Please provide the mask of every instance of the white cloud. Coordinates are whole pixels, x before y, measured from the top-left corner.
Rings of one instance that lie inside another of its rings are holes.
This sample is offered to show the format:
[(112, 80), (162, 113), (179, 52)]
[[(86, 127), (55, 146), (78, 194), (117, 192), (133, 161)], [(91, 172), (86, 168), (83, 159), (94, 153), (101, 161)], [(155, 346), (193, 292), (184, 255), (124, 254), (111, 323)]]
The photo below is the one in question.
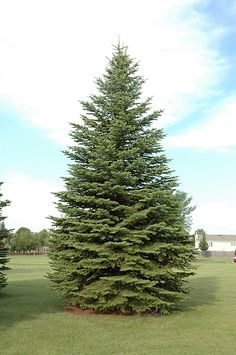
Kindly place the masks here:
[(4, 178), (4, 183), (2, 186), (2, 192), (5, 198), (9, 199), (11, 201), (11, 205), (5, 208), (3, 214), (7, 216), (6, 223), (7, 227), (17, 229), (23, 226), (28, 227), (34, 231), (38, 231), (44, 228), (49, 228), (51, 224), (47, 217), (50, 215), (56, 215), (58, 214), (53, 203), (56, 199), (52, 194), (53, 191), (58, 191), (58, 186), (53, 185), (47, 181), (43, 180), (36, 180), (21, 173), (14, 173)]
[(212, 234), (236, 234), (236, 223), (235, 225), (236, 208), (235, 204), (232, 202), (225, 203), (224, 201), (215, 201), (211, 202), (207, 202), (199, 203), (196, 209), (193, 213), (193, 226), (192, 230), (194, 231), (199, 228), (203, 228), (207, 233)]
[(228, 151), (232, 147), (236, 146), (235, 134), (236, 130), (236, 96), (233, 96), (226, 99), (221, 102), (208, 113), (204, 120), (190, 129), (186, 132), (182, 134), (167, 137), (165, 142), (165, 146), (171, 148), (177, 147), (194, 148), (205, 150), (209, 150)]
[(215, 40), (222, 35), (223, 30), (214, 28), (204, 16), (194, 11), (194, 5), (202, 0), (175, 0), (161, 1), (149, 0), (148, 3), (141, 0), (117, 1), (103, 0), (99, 1), (91, 0), (85, 2), (58, 0), (39, 1), (21, 0), (2, 1), (0, 8), (0, 44), (1, 48), (0, 67), (0, 95), (14, 104), (23, 111), (24, 117), (36, 125), (48, 129), (49, 137), (67, 145), (68, 122), (78, 120), (80, 112), (79, 99), (84, 99), (94, 91), (94, 77), (102, 74), (106, 63), (105, 56), (111, 54), (111, 44), (116, 43), (118, 36), (129, 45), (131, 55), (137, 57), (141, 64), (140, 71), (147, 79), (145, 94), (154, 96), (153, 107), (166, 109), (160, 123), (165, 124), (181, 119), (193, 109), (193, 103), (215, 91), (226, 68), (225, 59), (221, 57), (215, 47)]

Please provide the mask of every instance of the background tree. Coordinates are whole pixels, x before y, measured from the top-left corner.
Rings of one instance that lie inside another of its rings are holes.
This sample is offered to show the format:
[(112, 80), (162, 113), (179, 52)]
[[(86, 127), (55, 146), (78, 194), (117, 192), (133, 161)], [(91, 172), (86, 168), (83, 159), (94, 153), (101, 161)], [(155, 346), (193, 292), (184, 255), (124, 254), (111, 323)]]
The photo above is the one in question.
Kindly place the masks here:
[(48, 247), (50, 236), (49, 230), (43, 229), (41, 231), (34, 233), (34, 237), (36, 238), (37, 242), (37, 246), (38, 250), (43, 249), (41, 250), (45, 252), (47, 246)]
[[(6, 286), (7, 282), (7, 278), (5, 272), (5, 271), (9, 269), (6, 265), (9, 260), (7, 257), (8, 250), (7, 243), (7, 231), (3, 222), (3, 220), (6, 218), (2, 216), (2, 208), (8, 206), (10, 202), (7, 200), (2, 200), (2, 193), (0, 193), (0, 289)], [(0, 188), (2, 184), (3, 183), (0, 183)]]
[(14, 251), (19, 252), (28, 252), (36, 250), (37, 246), (37, 240), (34, 236), (34, 234), (30, 229), (25, 227), (20, 227), (16, 232), (14, 236), (13, 245), (12, 247)]
[(9, 231), (6, 227), (4, 221), (3, 221), (1, 222), (0, 223), (0, 234), (2, 238), (3, 240), (3, 238), (7, 240), (9, 237)]
[(202, 236), (206, 236), (206, 233), (204, 229), (200, 229), (200, 228), (196, 230), (195, 235), (196, 233), (199, 237)]
[(5, 238), (7, 245), (9, 251), (11, 251), (11, 249), (13, 241), (14, 233), (13, 234), (13, 229), (7, 229), (4, 222), (5, 221), (1, 222), (0, 223), (0, 234)]
[(90, 100), (81, 103), (85, 112), (82, 125), (73, 123), (71, 135), (76, 145), (67, 150), (66, 155), (73, 161), (69, 168), (69, 176), (64, 178), (66, 189), (56, 194), (59, 200), (57, 209), (62, 213), (61, 217), (52, 217), (54, 225), (50, 246), (51, 265), (54, 270), (49, 276), (56, 284), (55, 288), (69, 299), (70, 303), (79, 307), (93, 309), (97, 311), (119, 311), (124, 313), (141, 312), (169, 312), (188, 290), (185, 285), (186, 278), (192, 274), (190, 263), (194, 255), (184, 223), (183, 212), (183, 204), (176, 191), (178, 185), (177, 180), (168, 166), (168, 160), (163, 151), (161, 144), (164, 135), (162, 129), (152, 128), (152, 124), (161, 115), (161, 111), (150, 112), (151, 98), (141, 102), (143, 78), (137, 74), (138, 66), (128, 55), (125, 47), (117, 46), (103, 77), (96, 80), (99, 94), (90, 96)]
[(29, 252), (27, 253), (34, 252), (45, 252), (46, 248), (48, 245), (50, 234), (46, 229), (42, 229), (41, 231), (37, 232), (32, 232), (29, 228), (25, 227), (20, 227), (13, 236), (9, 236), (11, 237), (11, 250), (15, 252)]
[(198, 238), (200, 238), (199, 247), (200, 250), (203, 251), (207, 251), (209, 247), (209, 246), (206, 239), (206, 233), (203, 229), (199, 229), (195, 232), (198, 234)]

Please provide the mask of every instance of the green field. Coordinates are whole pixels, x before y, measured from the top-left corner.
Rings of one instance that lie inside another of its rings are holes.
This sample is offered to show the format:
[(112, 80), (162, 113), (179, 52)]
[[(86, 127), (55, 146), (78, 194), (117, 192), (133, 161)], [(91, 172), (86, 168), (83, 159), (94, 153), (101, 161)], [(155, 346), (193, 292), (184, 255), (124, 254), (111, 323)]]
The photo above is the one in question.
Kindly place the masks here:
[(168, 316), (144, 317), (137, 316), (85, 315), (77, 315), (64, 312), (64, 303), (54, 292), (49, 289), (50, 282), (44, 277), (49, 268), (47, 258), (42, 256), (16, 256), (11, 258), (11, 269), (8, 273), (9, 283), (7, 287), (0, 292), (0, 355), (15, 354), (19, 355), (50, 354), (60, 355), (87, 354), (212, 354), (236, 354), (236, 265), (229, 260), (200, 260), (195, 263), (198, 267), (196, 276), (191, 279), (192, 292), (191, 298), (182, 305), (182, 309)]

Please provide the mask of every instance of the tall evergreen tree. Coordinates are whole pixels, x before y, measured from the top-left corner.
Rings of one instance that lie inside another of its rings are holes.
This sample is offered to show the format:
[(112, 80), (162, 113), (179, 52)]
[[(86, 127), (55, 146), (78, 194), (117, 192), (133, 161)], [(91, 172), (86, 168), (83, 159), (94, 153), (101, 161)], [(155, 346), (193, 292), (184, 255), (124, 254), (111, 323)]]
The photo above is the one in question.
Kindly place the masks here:
[[(6, 286), (7, 282), (5, 271), (9, 269), (6, 265), (8, 261), (7, 255), (8, 249), (7, 242), (8, 232), (5, 227), (3, 220), (6, 218), (2, 216), (2, 208), (8, 206), (6, 205), (10, 205), (8, 200), (2, 200), (2, 195), (0, 192), (0, 289)], [(2, 182), (1, 181), (0, 184), (0, 188), (2, 184)]]
[(83, 308), (102, 312), (117, 311), (124, 313), (149, 312), (166, 313), (175, 308), (176, 304), (188, 290), (185, 286), (186, 278), (193, 274), (190, 263), (195, 255), (189, 241), (189, 235), (184, 226), (181, 200), (176, 194), (177, 180), (168, 166), (168, 160), (163, 151), (161, 144), (164, 135), (162, 130), (151, 126), (163, 111), (150, 112), (151, 98), (141, 101), (143, 79), (138, 73), (138, 65), (127, 53), (127, 48), (117, 45), (103, 77), (96, 80), (98, 94), (90, 96), (89, 100), (81, 103), (85, 113), (82, 117), (83, 124), (73, 123), (71, 135), (75, 143), (64, 153), (73, 161), (69, 166), (69, 176), (65, 178), (65, 191), (55, 193), (59, 200), (58, 209), (61, 213), (61, 217), (52, 217), (54, 228), (51, 239), (50, 252), (51, 264), (54, 271), (48, 276), (56, 283), (55, 288), (69, 299), (70, 304)]

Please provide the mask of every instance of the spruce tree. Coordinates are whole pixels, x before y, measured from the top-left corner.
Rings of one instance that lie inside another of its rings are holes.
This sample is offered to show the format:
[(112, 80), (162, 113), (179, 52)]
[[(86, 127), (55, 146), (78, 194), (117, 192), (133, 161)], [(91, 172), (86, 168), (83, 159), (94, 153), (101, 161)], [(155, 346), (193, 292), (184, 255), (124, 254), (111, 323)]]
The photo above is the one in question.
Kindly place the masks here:
[(188, 291), (185, 280), (192, 274), (191, 261), (194, 256), (193, 248), (190, 244), (189, 235), (184, 226), (181, 201), (176, 194), (177, 180), (168, 166), (168, 161), (161, 144), (164, 134), (161, 128), (153, 128), (153, 123), (161, 114), (162, 110), (151, 112), (151, 98), (141, 100), (144, 79), (138, 74), (138, 65), (127, 53), (127, 48), (118, 44), (114, 51), (103, 76), (96, 81), (98, 91), (87, 100), (81, 102), (84, 113), (81, 124), (73, 122), (71, 136), (75, 143), (65, 153), (71, 161), (68, 171), (68, 177), (64, 177), (65, 191), (56, 193), (61, 217), (52, 217), (53, 225), (49, 254), (53, 271), (49, 276), (55, 283), (55, 288), (67, 298), (70, 304), (81, 308), (104, 312), (139, 313), (148, 312), (167, 313), (172, 310)]
[[(2, 216), (2, 208), (8, 206), (6, 205), (10, 205), (8, 200), (2, 200), (2, 195), (0, 192), (0, 289), (6, 286), (7, 282), (5, 271), (9, 269), (6, 265), (8, 261), (7, 255), (8, 251), (7, 241), (8, 233), (8, 232), (5, 227), (3, 220), (6, 218)], [(0, 188), (2, 184), (2, 182), (1, 181), (0, 184)]]
[(209, 247), (206, 237), (206, 233), (205, 232), (201, 234), (201, 239), (199, 243), (199, 249), (202, 251), (206, 251), (210, 248)]

